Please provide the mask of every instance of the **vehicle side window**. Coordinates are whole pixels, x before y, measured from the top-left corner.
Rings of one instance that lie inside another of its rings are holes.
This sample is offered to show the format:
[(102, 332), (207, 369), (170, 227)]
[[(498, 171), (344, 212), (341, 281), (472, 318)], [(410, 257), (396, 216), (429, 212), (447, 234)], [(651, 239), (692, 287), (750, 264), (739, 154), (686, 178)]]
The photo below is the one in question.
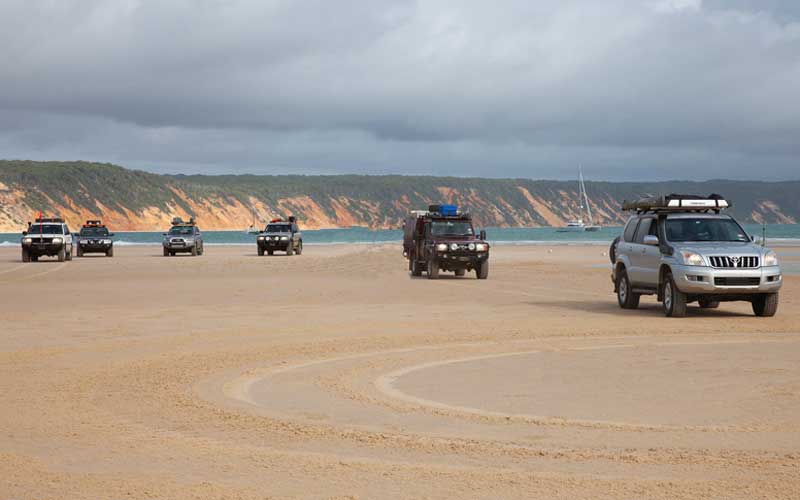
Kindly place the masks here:
[(70, 234), (70, 232), (68, 227), (65, 223), (65, 225), (63, 225), (63, 230), (65, 235)]
[(648, 235), (654, 236), (658, 237), (658, 220), (656, 219), (651, 219), (650, 229), (649, 227)]
[(628, 242), (632, 242), (634, 240), (634, 236), (638, 223), (638, 219), (633, 216), (628, 222), (625, 228), (623, 236), (624, 241)]
[(637, 229), (635, 237), (635, 243), (639, 244), (643, 244), (644, 236), (648, 234), (651, 234), (650, 231), (651, 226), (656, 226), (652, 223), (654, 219), (650, 218), (643, 218), (640, 222)]

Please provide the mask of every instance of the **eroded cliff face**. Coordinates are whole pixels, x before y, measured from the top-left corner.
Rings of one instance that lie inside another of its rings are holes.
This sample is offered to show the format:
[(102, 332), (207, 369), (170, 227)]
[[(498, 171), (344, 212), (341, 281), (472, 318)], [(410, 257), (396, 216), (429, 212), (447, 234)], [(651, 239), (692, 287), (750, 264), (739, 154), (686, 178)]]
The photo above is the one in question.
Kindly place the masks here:
[[(237, 197), (225, 192), (223, 187), (188, 192), (187, 184), (162, 184), (168, 196), (155, 204), (141, 204), (137, 207), (105, 204), (80, 189), (51, 190), (49, 195), (40, 189), (0, 182), (0, 232), (19, 232), (46, 205), (46, 215), (62, 215), (74, 229), (88, 219), (103, 219), (114, 231), (161, 231), (167, 228), (171, 219), (176, 216), (186, 218), (194, 216), (203, 230), (243, 230), (251, 224), (255, 212), (256, 226), (261, 227), (273, 217), (295, 215), (305, 229), (344, 228), (362, 226), (377, 229), (395, 229), (400, 227), (405, 216), (410, 210), (426, 208), (428, 204), (448, 202), (456, 204), (472, 213), (478, 227), (524, 227), (561, 226), (573, 219), (586, 218), (579, 205), (577, 190), (558, 188), (542, 189), (538, 195), (522, 183), (505, 185), (502, 189), (440, 184), (378, 199), (367, 197), (322, 194), (262, 197), (255, 195)], [(619, 210), (619, 194), (596, 189), (590, 193), (593, 222), (604, 225), (618, 225), (624, 222), (626, 215)], [(773, 200), (765, 199), (751, 202), (752, 210), (743, 212), (747, 220), (757, 222), (797, 223), (795, 217)], [(73, 197), (83, 197), (80, 204)]]

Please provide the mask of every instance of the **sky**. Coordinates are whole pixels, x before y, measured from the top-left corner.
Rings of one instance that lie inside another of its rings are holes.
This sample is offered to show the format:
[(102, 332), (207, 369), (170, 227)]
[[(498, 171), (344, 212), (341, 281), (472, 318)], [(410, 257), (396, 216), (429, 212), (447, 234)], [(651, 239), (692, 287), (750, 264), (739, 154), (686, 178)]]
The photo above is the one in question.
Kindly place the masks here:
[(350, 173), (573, 179), (580, 165), (589, 180), (800, 179), (800, 3), (796, 0), (428, 0), (1, 0), (0, 17), (0, 158), (12, 159), (101, 161), (161, 173), (337, 174)]

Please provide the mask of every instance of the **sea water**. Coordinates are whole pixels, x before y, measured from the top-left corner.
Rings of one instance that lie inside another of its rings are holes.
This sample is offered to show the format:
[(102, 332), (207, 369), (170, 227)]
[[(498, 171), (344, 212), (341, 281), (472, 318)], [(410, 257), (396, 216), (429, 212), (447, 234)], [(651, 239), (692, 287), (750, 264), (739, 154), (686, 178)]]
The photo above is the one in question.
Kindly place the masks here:
[[(558, 232), (556, 228), (490, 228), (486, 228), (487, 238), (491, 244), (510, 245), (518, 244), (553, 245), (587, 244), (608, 245), (621, 231), (622, 227), (605, 227), (595, 232)], [(324, 244), (370, 244), (399, 243), (402, 239), (402, 230), (372, 230), (365, 228), (356, 227), (344, 229), (303, 230), (304, 245)], [(202, 231), (204, 243), (208, 245), (255, 245), (256, 236), (242, 231)], [(163, 237), (161, 232), (132, 232), (116, 231), (114, 237), (115, 245), (160, 245)], [(800, 245), (800, 225), (776, 225), (767, 225), (767, 234), (768, 244), (792, 243)], [(16, 246), (20, 244), (21, 233), (0, 233), (0, 246)], [(762, 236), (762, 226), (757, 224), (744, 224), (745, 229), (753, 236)]]

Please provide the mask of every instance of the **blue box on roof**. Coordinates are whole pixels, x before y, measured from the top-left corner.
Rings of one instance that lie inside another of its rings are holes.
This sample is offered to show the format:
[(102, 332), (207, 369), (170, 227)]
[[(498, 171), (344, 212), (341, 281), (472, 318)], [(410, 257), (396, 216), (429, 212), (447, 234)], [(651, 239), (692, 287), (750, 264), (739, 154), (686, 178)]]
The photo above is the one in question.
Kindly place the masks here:
[(440, 211), (441, 215), (448, 216), (454, 216), (458, 214), (457, 206), (452, 204), (444, 204), (440, 206)]

